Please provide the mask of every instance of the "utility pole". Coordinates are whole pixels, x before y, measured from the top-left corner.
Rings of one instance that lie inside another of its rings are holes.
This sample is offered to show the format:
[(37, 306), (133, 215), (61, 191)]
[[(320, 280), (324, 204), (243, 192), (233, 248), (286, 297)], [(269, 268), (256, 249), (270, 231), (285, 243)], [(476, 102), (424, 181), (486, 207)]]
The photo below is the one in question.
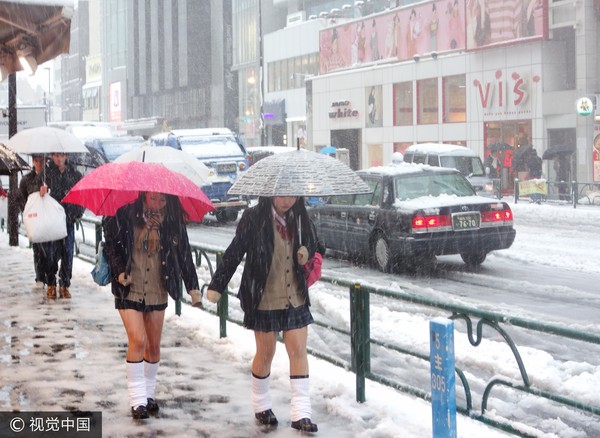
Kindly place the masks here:
[[(7, 224), (7, 228), (9, 236), (9, 246), (18, 246), (18, 183), (17, 170), (14, 170), (9, 177), (9, 186)], [(9, 122), (8, 131), (9, 139), (17, 133), (17, 117), (16, 98), (17, 94), (16, 73), (14, 72), (8, 76), (8, 100)]]

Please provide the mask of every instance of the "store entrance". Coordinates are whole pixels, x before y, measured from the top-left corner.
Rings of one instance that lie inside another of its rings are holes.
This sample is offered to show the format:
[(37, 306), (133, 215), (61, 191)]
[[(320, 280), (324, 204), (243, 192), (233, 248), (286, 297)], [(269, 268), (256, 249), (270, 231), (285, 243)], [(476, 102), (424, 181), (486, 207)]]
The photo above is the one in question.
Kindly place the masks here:
[(360, 129), (351, 129), (347, 130), (337, 130), (331, 131), (331, 145), (337, 148), (346, 148), (349, 152), (349, 167), (354, 170), (358, 170), (361, 169), (361, 163), (360, 159), (359, 148), (361, 141), (360, 137), (361, 135)]
[(512, 194), (514, 190), (514, 178), (528, 179), (528, 170), (525, 151), (537, 148), (531, 141), (532, 124), (530, 120), (519, 120), (517, 121), (496, 121), (484, 123), (484, 140), (485, 144), (484, 155), (484, 164), (491, 169), (490, 177), (500, 179), (503, 194)]

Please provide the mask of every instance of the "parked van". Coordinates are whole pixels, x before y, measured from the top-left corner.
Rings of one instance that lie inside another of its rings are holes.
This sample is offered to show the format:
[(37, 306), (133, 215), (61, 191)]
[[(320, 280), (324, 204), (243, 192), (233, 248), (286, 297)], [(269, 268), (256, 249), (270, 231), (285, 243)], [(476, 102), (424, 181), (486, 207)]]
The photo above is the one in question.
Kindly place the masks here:
[(496, 196), (492, 179), (486, 173), (481, 158), (474, 152), (468, 148), (460, 145), (437, 143), (423, 143), (410, 146), (404, 151), (404, 161), (408, 163), (427, 164), (432, 166), (454, 168), (458, 169), (471, 183), (475, 189), (478, 195), (490, 197)]
[(214, 214), (219, 222), (225, 222), (237, 219), (238, 212), (248, 206), (247, 200), (238, 196), (228, 195), (228, 191), (242, 173), (248, 169), (249, 164), (247, 151), (236, 135), (230, 130), (226, 128), (204, 128), (200, 129), (177, 129), (155, 135), (150, 138), (150, 146), (169, 146), (191, 154), (201, 161), (211, 170), (210, 179), (211, 184), (201, 188), (214, 205), (216, 209)]
[(113, 161), (121, 155), (132, 150), (140, 148), (144, 143), (144, 138), (141, 136), (117, 136), (119, 137), (96, 138), (84, 142), (86, 146), (95, 148), (103, 154), (108, 161)]

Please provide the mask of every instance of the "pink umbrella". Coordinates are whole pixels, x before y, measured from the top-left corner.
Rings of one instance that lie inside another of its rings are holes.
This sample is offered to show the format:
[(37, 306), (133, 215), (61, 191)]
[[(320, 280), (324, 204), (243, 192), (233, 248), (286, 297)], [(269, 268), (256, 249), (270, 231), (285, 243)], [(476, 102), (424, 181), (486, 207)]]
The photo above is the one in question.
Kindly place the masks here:
[(206, 213), (214, 209), (213, 205), (201, 189), (187, 177), (160, 164), (132, 161), (120, 163), (111, 162), (94, 169), (73, 186), (73, 187), (61, 201), (80, 205), (85, 207), (97, 215), (104, 216), (113, 216), (120, 207), (136, 200), (141, 192), (156, 192), (178, 196), (183, 207), (189, 216), (189, 220), (200, 222)]

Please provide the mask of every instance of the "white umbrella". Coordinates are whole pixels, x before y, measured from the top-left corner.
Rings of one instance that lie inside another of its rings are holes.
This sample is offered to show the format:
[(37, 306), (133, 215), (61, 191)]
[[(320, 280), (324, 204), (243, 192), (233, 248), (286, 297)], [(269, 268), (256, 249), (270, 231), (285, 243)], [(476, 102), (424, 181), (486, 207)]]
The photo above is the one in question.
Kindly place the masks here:
[(136, 161), (161, 164), (173, 171), (180, 173), (192, 180), (197, 186), (201, 187), (209, 184), (210, 169), (194, 156), (186, 152), (166, 146), (153, 146), (151, 147), (144, 147), (132, 150), (125, 153), (116, 158), (113, 162), (125, 162)]
[(339, 160), (326, 155), (304, 150), (296, 150), (294, 151), (272, 155), (261, 160), (249, 168), (233, 185), (227, 193), (232, 194), (273, 197), (274, 196), (323, 196), (368, 193), (373, 191), (353, 170)]
[(22, 130), (9, 139), (6, 145), (12, 150), (17, 153), (32, 154), (71, 153), (87, 153), (89, 152), (82, 141), (70, 133), (62, 129), (47, 127), (38, 127)]

